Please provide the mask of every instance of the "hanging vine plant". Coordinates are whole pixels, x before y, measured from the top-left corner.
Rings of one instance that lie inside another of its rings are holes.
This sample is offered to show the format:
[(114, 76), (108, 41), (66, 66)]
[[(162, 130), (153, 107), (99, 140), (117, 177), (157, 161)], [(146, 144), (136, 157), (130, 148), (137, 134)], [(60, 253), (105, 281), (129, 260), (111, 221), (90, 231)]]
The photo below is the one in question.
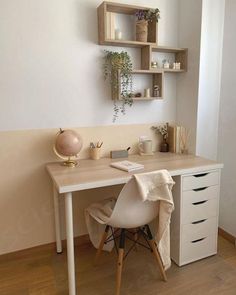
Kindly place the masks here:
[[(112, 91), (112, 97), (114, 101), (114, 107), (113, 122), (115, 122), (118, 117), (119, 113), (125, 115), (126, 111), (126, 106), (132, 106), (133, 102), (132, 79), (132, 64), (131, 59), (127, 52), (121, 51), (123, 52), (114, 52), (106, 50), (105, 49), (104, 66), (104, 76), (106, 81), (109, 77)], [(121, 98), (121, 105), (118, 105), (118, 99)]]

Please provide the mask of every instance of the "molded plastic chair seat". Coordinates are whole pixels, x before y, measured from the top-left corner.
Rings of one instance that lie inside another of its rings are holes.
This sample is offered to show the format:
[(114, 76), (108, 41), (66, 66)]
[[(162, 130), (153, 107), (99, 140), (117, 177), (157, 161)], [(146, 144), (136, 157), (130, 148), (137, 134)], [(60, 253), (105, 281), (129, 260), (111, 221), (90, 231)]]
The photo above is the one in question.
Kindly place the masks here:
[(88, 209), (90, 215), (100, 223), (105, 224), (111, 226), (115, 228), (136, 228), (144, 225), (149, 223), (158, 216), (158, 202), (142, 201), (134, 178), (132, 178), (123, 188), (118, 197), (117, 201), (115, 203), (115, 199), (108, 199), (104, 201), (90, 205)]
[(126, 229), (133, 229), (142, 228), (142, 234), (144, 235), (147, 242), (156, 259), (160, 271), (163, 279), (165, 282), (167, 280), (163, 264), (158, 250), (148, 224), (158, 216), (159, 202), (157, 201), (143, 201), (137, 186), (136, 180), (133, 177), (123, 188), (118, 197), (117, 201), (111, 200), (106, 200), (100, 203), (90, 205), (87, 211), (96, 221), (103, 225), (106, 225), (105, 231), (100, 241), (95, 259), (96, 262), (103, 248), (108, 236), (110, 228), (121, 228), (117, 267), (117, 274), (116, 295), (120, 295), (121, 278), (122, 266), (124, 255), (124, 250), (126, 233)]

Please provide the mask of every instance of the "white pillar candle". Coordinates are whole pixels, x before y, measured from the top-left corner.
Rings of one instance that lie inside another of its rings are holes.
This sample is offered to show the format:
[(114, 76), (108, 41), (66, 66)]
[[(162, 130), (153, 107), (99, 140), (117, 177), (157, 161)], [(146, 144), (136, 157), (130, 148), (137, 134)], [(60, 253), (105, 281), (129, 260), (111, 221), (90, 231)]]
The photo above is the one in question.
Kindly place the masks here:
[(150, 88), (146, 88), (148, 89), (144, 89), (144, 97), (150, 97)]
[(117, 40), (121, 40), (122, 38), (122, 32), (118, 29), (116, 29), (115, 32), (115, 39)]

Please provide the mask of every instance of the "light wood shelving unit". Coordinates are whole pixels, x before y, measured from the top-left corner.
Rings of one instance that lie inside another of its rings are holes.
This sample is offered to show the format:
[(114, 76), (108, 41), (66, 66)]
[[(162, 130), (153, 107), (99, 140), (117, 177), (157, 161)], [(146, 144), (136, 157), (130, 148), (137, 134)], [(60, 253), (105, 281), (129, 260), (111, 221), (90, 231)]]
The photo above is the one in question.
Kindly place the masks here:
[[(148, 28), (148, 42), (141, 42), (133, 40), (119, 40), (107, 38), (107, 34), (108, 30), (107, 25), (107, 18), (109, 13), (114, 13), (130, 15), (134, 15), (139, 10), (147, 10), (150, 8), (146, 7), (122, 4), (110, 2), (104, 2), (97, 8), (98, 16), (98, 43), (102, 45), (124, 47), (129, 47), (140, 48), (141, 52), (141, 69), (137, 69), (133, 70), (132, 75), (143, 74), (152, 75), (153, 83), (152, 81), (153, 86), (157, 84), (160, 88), (160, 97), (134, 97), (133, 100), (141, 100), (146, 101), (158, 99), (163, 99), (164, 96), (163, 83), (165, 73), (182, 73), (187, 72), (188, 64), (188, 48), (180, 48), (164, 46), (158, 46), (158, 39), (157, 35), (158, 31), (156, 22), (149, 23)], [(154, 52), (165, 53), (170, 54), (168, 53), (174, 54), (175, 62), (181, 62), (181, 70), (158, 68), (152, 68), (151, 64)], [(112, 98), (116, 100), (122, 100), (120, 93), (115, 93), (112, 89)], [(118, 77), (119, 80), (119, 74)]]
[(177, 73), (186, 72), (187, 70), (188, 49), (186, 48), (179, 48), (160, 46), (145, 46), (141, 48), (141, 65), (142, 69), (149, 70), (155, 70), (157, 69), (151, 67), (152, 58), (153, 52), (166, 53), (171, 53), (175, 55), (175, 62), (180, 62), (181, 64), (181, 69), (179, 70), (170, 69), (156, 68), (163, 71), (164, 72)]
[(126, 40), (113, 40), (107, 38), (107, 29), (108, 31), (107, 25), (106, 18), (107, 20), (107, 15), (109, 12), (123, 14), (131, 15), (135, 15), (136, 11), (141, 10), (147, 10), (150, 8), (146, 7), (136, 6), (116, 3), (108, 2), (103, 2), (98, 8), (98, 28), (99, 44), (102, 45), (114, 46), (135, 47), (141, 47), (147, 45), (151, 46), (151, 45), (155, 46), (157, 43), (157, 26), (155, 22), (150, 22), (148, 26), (148, 42), (143, 43), (138, 41), (130, 40), (124, 41)]
[[(153, 84), (152, 90), (154, 87), (154, 85), (159, 85), (160, 88), (159, 93), (160, 91), (160, 96), (158, 97), (154, 97), (153, 94), (153, 89), (150, 97), (133, 97), (131, 98), (135, 101), (144, 101), (157, 100), (161, 100), (163, 97), (163, 83), (164, 75), (163, 71), (143, 70), (133, 70), (132, 73), (132, 75), (143, 74), (147, 74), (152, 76), (152, 86)], [(117, 91), (114, 91), (114, 89), (112, 89), (112, 99), (115, 100), (122, 100), (121, 93), (121, 80), (119, 74), (117, 75), (118, 83), (119, 87)]]
[(163, 73), (163, 70), (162, 69), (158, 69), (144, 70), (141, 69), (141, 70), (136, 69), (138, 70), (133, 70), (132, 73), (135, 74), (150, 74)]
[(168, 53), (173, 53), (175, 56), (175, 62), (180, 62), (181, 64), (181, 69), (179, 70), (168, 69), (164, 69), (165, 72), (183, 72), (187, 71), (187, 65), (188, 49), (186, 48), (178, 48), (159, 46), (154, 46), (156, 47), (151, 47), (151, 58), (153, 52)]

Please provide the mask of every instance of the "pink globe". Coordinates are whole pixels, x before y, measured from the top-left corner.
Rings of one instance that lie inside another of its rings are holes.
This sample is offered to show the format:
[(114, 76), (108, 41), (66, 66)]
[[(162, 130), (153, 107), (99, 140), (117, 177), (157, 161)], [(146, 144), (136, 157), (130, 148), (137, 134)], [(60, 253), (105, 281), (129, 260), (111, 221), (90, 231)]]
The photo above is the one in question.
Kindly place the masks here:
[(70, 157), (74, 156), (76, 157), (82, 148), (83, 143), (82, 140), (81, 136), (76, 132), (72, 130), (64, 130), (60, 129), (60, 131), (56, 138), (55, 145), (56, 152), (60, 155), (66, 157)]

